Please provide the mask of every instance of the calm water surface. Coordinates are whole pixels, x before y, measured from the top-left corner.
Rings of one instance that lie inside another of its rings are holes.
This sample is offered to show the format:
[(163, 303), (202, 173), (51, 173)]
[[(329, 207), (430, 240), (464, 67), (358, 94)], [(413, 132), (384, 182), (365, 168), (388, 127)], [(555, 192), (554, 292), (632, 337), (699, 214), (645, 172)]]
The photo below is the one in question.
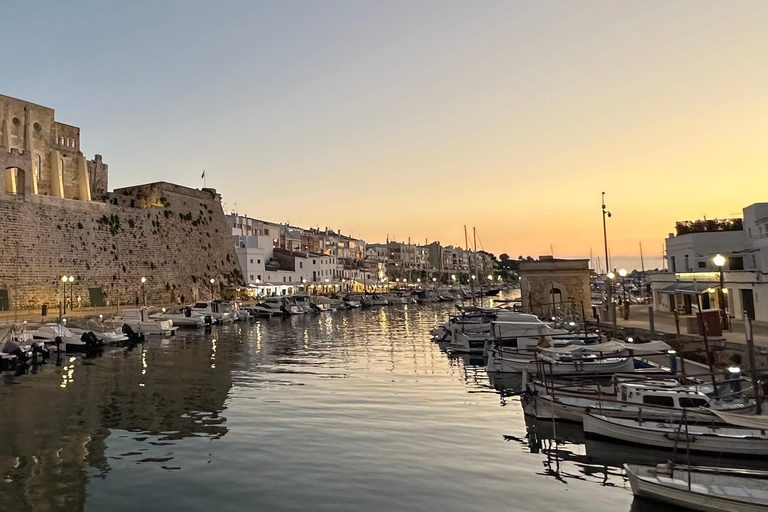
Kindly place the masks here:
[(527, 425), (518, 398), (503, 390), (514, 381), (490, 381), (481, 362), (452, 357), (430, 340), (429, 330), (446, 319), (451, 307), (439, 306), (403, 306), (277, 319), (216, 327), (207, 331), (180, 331), (174, 338), (150, 340), (129, 350), (112, 348), (96, 359), (67, 358), (58, 366), (50, 362), (29, 375), (4, 374), (0, 394), (0, 466), (4, 479), (0, 492), (0, 510), (275, 510), (505, 511), (510, 510), (658, 510), (634, 499), (620, 470), (588, 454), (580, 429), (554, 428), (551, 424)]

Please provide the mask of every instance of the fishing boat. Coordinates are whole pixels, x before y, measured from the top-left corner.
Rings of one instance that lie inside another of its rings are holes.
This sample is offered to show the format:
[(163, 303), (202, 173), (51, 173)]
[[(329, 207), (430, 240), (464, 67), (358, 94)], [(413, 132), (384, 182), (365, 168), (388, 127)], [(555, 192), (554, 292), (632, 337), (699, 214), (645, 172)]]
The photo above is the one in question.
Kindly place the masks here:
[(557, 375), (608, 375), (634, 371), (635, 365), (634, 358), (629, 356), (627, 348), (620, 342), (610, 342), (592, 345), (568, 343), (564, 346), (551, 346), (550, 342), (543, 336), (538, 344), (532, 346), (529, 340), (525, 339), (525, 345), (512, 346), (496, 345), (488, 350), (487, 372), (518, 373)]
[(633, 492), (633, 495), (698, 511), (713, 512), (748, 512), (768, 511), (768, 472), (762, 471), (679, 465), (668, 463), (654, 466), (623, 464)]
[(748, 456), (768, 456), (768, 420), (762, 416), (741, 415), (719, 411), (711, 411), (712, 416), (709, 422), (683, 420), (675, 422), (650, 419), (613, 417), (594, 411), (588, 411), (583, 417), (583, 427), (586, 435), (606, 438), (623, 442), (670, 449), (689, 450), (693, 452), (721, 453)]
[(617, 382), (615, 394), (600, 394), (574, 393), (539, 385), (528, 385), (522, 400), (524, 412), (539, 419), (556, 419), (581, 423), (587, 411), (592, 410), (613, 417), (640, 417), (651, 419), (677, 421), (681, 420), (684, 413), (688, 414), (689, 419), (695, 416), (704, 419), (710, 418), (709, 410), (717, 410), (745, 414), (754, 412), (756, 408), (755, 400), (747, 398), (744, 394), (722, 398), (711, 397), (703, 392), (696, 386), (682, 386), (675, 380), (649, 380), (637, 382)]

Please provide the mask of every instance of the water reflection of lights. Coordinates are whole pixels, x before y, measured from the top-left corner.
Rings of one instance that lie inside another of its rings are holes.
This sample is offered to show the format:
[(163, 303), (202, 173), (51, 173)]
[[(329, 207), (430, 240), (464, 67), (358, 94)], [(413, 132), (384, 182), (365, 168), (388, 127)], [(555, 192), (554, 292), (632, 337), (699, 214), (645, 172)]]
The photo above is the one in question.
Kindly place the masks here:
[(213, 369), (217, 368), (216, 367), (215, 362), (216, 358), (217, 346), (217, 341), (214, 337), (211, 340), (211, 351), (212, 349), (210, 360), (211, 358), (211, 363), (210, 367)]
[(262, 331), (262, 326), (259, 322), (256, 326), (256, 334), (257, 350), (261, 351)]
[(141, 356), (142, 366), (142, 375), (145, 375), (147, 370), (146, 349), (142, 348)]
[(66, 388), (68, 384), (72, 383), (74, 381), (73, 377), (74, 375), (75, 367), (74, 363), (77, 357), (70, 357), (68, 362), (70, 363), (62, 368), (62, 381), (60, 384), (60, 388)]

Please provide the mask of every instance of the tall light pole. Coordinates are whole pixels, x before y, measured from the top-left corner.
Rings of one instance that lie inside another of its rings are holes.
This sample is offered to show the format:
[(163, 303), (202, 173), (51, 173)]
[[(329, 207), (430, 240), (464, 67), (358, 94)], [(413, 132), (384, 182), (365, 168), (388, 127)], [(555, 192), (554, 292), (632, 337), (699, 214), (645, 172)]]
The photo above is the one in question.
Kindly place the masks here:
[(74, 310), (74, 301), (73, 288), (73, 284), (75, 279), (74, 276), (69, 276), (68, 280), (70, 284), (70, 310)]
[(146, 299), (145, 284), (147, 280), (146, 277), (142, 277), (141, 280), (142, 286), (143, 306), (145, 307), (147, 306)]
[(721, 313), (721, 325), (723, 329), (729, 329), (729, 324), (726, 312), (724, 292), (724, 284), (723, 267), (726, 262), (726, 258), (720, 254), (716, 254), (712, 260), (714, 265), (718, 267), (719, 273), (719, 285), (718, 301)]
[[(616, 276), (614, 272), (610, 271), (607, 273), (608, 283), (608, 297), (612, 297), (612, 293), (613, 281)], [(616, 318), (615, 311), (613, 311), (613, 303), (609, 301), (610, 312), (614, 314), (609, 314), (610, 319), (614, 327), (614, 331), (615, 333), (616, 322)]]
[(211, 300), (214, 300), (214, 287), (215, 279), (211, 277), (209, 281), (211, 285)]
[(63, 294), (63, 313), (65, 316), (67, 311), (66, 302), (66, 284), (68, 280), (67, 276), (62, 276), (61, 280), (63, 284), (62, 292)]
[[(608, 270), (608, 274), (611, 274), (610, 269), (607, 237), (606, 216), (611, 218), (611, 212), (606, 209), (605, 200), (605, 192), (602, 192), (602, 215), (604, 238), (605, 258), (606, 270)], [(609, 320), (615, 321), (615, 312), (613, 311), (612, 290), (612, 284), (610, 281), (609, 283), (607, 295)]]

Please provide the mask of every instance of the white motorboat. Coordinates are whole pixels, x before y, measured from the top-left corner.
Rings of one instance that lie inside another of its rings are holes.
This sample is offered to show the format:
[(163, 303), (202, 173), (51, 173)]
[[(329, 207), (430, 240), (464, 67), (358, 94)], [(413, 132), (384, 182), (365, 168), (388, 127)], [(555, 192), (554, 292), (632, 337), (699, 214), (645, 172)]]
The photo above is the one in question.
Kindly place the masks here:
[(220, 300), (214, 300), (212, 301), (199, 301), (194, 304), (191, 309), (194, 314), (205, 316), (210, 316), (215, 319), (217, 323), (230, 323), (235, 321), (229, 307), (225, 306), (225, 302)]
[(172, 325), (180, 327), (202, 327), (214, 320), (210, 315), (206, 315), (194, 312), (190, 306), (176, 306), (174, 307), (166, 308), (162, 311), (151, 315), (148, 317), (153, 320), (168, 320), (172, 322)]
[(768, 472), (762, 471), (677, 465), (669, 463), (655, 466), (624, 464), (633, 494), (637, 496), (698, 511), (709, 512), (751, 512), (768, 511)]
[(267, 317), (283, 315), (283, 310), (282, 308), (283, 302), (281, 298), (268, 298), (256, 304), (246, 308), (256, 316), (261, 317)]
[[(690, 447), (690, 451), (758, 456), (768, 456), (768, 420), (764, 417), (733, 414), (717, 411), (712, 412), (714, 419), (708, 423), (692, 422), (671, 422), (633, 418), (610, 417), (594, 411), (590, 411), (583, 415), (583, 427), (586, 435), (601, 437), (617, 441), (685, 451)], [(727, 421), (716, 421), (722, 419), (727, 417)]]
[(490, 322), (489, 327), (489, 333), (476, 332), (468, 333), (458, 329), (451, 329), (450, 347), (452, 351), (463, 353), (487, 353), (490, 342), (495, 342), (511, 348), (530, 349), (535, 349), (542, 339), (550, 340), (553, 330), (545, 323), (538, 321), (532, 322), (523, 321), (519, 322)]
[(88, 343), (77, 336), (69, 329), (63, 325), (54, 323), (48, 323), (31, 332), (33, 339), (39, 340), (49, 346), (58, 346), (58, 339), (62, 341), (64, 351), (71, 352), (87, 352), (94, 345)]
[(143, 307), (135, 309), (126, 309), (122, 311), (122, 316), (113, 318), (113, 322), (119, 322), (130, 327), (134, 332), (144, 335), (174, 335), (178, 327), (173, 326), (173, 322), (170, 320), (153, 319), (149, 317), (147, 308)]
[(69, 325), (68, 328), (76, 337), (82, 337), (83, 334), (87, 333), (91, 333), (100, 341), (106, 344), (112, 344), (124, 342), (129, 340), (128, 336), (117, 329), (111, 329), (107, 326), (102, 324), (93, 325), (77, 323), (77, 326), (73, 325)]

